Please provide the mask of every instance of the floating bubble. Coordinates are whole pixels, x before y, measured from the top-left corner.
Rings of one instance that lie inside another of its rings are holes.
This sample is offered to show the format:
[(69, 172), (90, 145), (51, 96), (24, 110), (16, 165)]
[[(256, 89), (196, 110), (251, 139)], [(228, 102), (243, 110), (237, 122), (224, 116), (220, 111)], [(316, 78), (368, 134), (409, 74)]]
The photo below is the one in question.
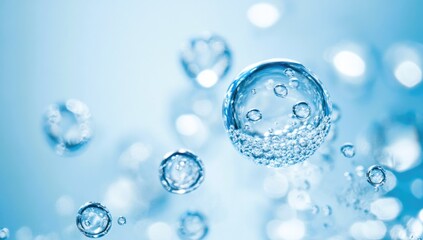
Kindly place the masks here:
[(164, 160), (161, 163), (159, 172), (162, 185), (166, 190), (172, 193), (181, 194), (185, 194), (190, 192), (196, 189), (200, 186), (204, 179), (204, 169), (202, 161), (194, 154), (186, 150), (179, 150), (166, 156)]
[(195, 81), (195, 83), (201, 87), (206, 88), (212, 87), (228, 73), (232, 63), (232, 54), (225, 40), (219, 36), (214, 34), (204, 34), (190, 40), (190, 41), (182, 50), (180, 56), (180, 60), (187, 76)]
[(249, 111), (246, 115), (247, 119), (250, 121), (254, 122), (258, 121), (262, 119), (262, 115), (259, 110), (255, 109), (253, 109)]
[(8, 239), (9, 237), (9, 235), (10, 233), (8, 228), (4, 228), (0, 229), (0, 239)]
[(338, 105), (337, 104), (333, 104), (332, 107), (331, 122), (336, 123), (334, 122), (338, 122), (341, 117), (341, 111)]
[(107, 208), (99, 203), (89, 202), (79, 208), (78, 214), (76, 218), (76, 223), (79, 230), (86, 236), (90, 238), (99, 238), (107, 234), (110, 229), (112, 225), (112, 217), (110, 213)]
[(121, 224), (121, 226), (126, 224), (127, 220), (126, 221), (126, 217), (122, 216), (120, 216), (117, 221), (120, 226)]
[[(252, 159), (259, 164), (274, 167), (279, 167), (296, 164), (305, 160), (314, 153), (324, 140), (330, 128), (330, 117), (331, 111), (328, 96), (319, 80), (302, 65), (291, 60), (273, 59), (250, 66), (239, 75), (228, 89), (223, 108), (223, 119), (230, 138), (236, 149), (244, 155)], [(298, 84), (297, 88), (290, 89), (285, 98), (278, 96), (276, 92), (283, 94), (284, 90), (281, 86), (287, 86), (294, 77)], [(254, 109), (254, 118), (248, 117)], [(255, 89), (255, 94), (251, 94), (251, 89)]]
[(274, 92), (276, 96), (281, 97), (283, 98), (287, 96), (288, 92), (288, 91), (287, 87), (283, 84), (279, 84), (274, 87)]
[(386, 180), (386, 175), (385, 171), (381, 166), (376, 165), (369, 167), (369, 168), (367, 172), (367, 181), (376, 188), (384, 184)]
[(329, 216), (332, 215), (332, 207), (328, 205), (327, 205), (323, 207), (322, 210), (322, 211), (325, 216)]
[(203, 214), (197, 211), (188, 211), (182, 215), (179, 221), (178, 234), (179, 237), (184, 240), (199, 240), (204, 239), (207, 234), (209, 230), (206, 218)]
[(81, 101), (73, 99), (70, 99), (65, 102), (50, 105), (47, 110), (44, 117), (44, 129), (47, 136), (52, 145), (55, 149), (57, 154), (62, 155), (76, 152), (87, 144), (90, 140), (92, 136), (92, 130), (90, 121), (91, 115), (87, 106)]
[(345, 143), (345, 144), (341, 146), (340, 150), (344, 157), (349, 158), (353, 158), (355, 155), (355, 148), (353, 144), (349, 143)]

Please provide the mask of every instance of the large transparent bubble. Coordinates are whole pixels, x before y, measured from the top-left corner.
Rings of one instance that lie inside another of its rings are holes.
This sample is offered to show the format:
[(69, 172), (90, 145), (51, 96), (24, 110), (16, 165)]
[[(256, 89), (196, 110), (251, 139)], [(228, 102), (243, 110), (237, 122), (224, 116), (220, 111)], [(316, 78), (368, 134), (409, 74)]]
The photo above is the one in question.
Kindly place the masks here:
[(318, 79), (307, 69), (301, 64), (290, 60), (282, 59), (272, 59), (249, 66), (240, 73), (228, 89), (224, 103), (223, 110), (224, 123), (230, 138), (236, 149), (244, 155), (252, 159), (259, 164), (274, 167), (279, 167), (296, 164), (305, 160), (314, 153), (324, 140), (330, 128), (331, 104), (327, 93)]

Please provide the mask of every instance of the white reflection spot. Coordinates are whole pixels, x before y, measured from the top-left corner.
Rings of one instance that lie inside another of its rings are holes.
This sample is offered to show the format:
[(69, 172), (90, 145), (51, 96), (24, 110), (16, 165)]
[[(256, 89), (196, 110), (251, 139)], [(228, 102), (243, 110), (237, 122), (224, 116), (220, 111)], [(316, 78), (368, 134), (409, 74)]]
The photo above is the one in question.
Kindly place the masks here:
[(394, 71), (394, 74), (397, 80), (403, 85), (408, 88), (412, 88), (418, 84), (422, 81), (422, 71), (421, 69), (415, 62), (411, 61), (404, 61), (399, 64), (398, 65)]
[(274, 5), (267, 3), (258, 3), (253, 5), (249, 8), (247, 12), (247, 16), (250, 22), (254, 25), (260, 28), (267, 28), (273, 26), (278, 20), (280, 16), (280, 14), (278, 10)]
[(349, 51), (340, 51), (335, 55), (333, 59), (333, 63), (335, 67), (340, 73), (350, 77), (358, 77), (362, 76), (365, 72), (366, 68), (366, 65), (363, 59), (357, 54), (353, 52)]

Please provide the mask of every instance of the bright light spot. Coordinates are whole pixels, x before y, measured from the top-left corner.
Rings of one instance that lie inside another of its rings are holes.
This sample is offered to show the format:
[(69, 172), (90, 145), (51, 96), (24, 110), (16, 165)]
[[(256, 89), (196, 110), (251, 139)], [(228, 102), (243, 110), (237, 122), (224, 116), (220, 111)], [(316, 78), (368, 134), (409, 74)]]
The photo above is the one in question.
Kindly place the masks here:
[(198, 83), (202, 86), (206, 88), (209, 88), (215, 85), (218, 81), (218, 75), (212, 70), (207, 69), (202, 71), (196, 77)]
[(353, 52), (344, 50), (346, 51), (341, 51), (336, 54), (333, 59), (333, 63), (338, 71), (342, 74), (343, 74), (349, 77), (359, 77), (363, 75), (364, 74), (366, 69), (366, 65), (363, 59), (357, 54)]
[(289, 184), (288, 180), (284, 175), (280, 174), (274, 174), (274, 175), (266, 177), (264, 181), (263, 186), (265, 192), (269, 197), (274, 198), (281, 198), (285, 196), (286, 195), (289, 188)]
[(411, 235), (415, 237), (420, 237), (423, 233), (423, 224), (418, 220), (414, 218), (411, 218), (407, 223), (407, 229), (410, 234)]
[(385, 225), (382, 221), (380, 221), (368, 220), (370, 221), (356, 222), (350, 227), (350, 232), (351, 236), (355, 239), (359, 239), (374, 240), (383, 239), (387, 231), (387, 229)]
[(382, 187), (384, 191), (388, 192), (392, 190), (396, 187), (397, 183), (397, 179), (396, 176), (391, 172), (392, 171), (386, 170), (386, 181), (384, 185)]
[(412, 182), (411, 187), (411, 192), (415, 197), (419, 199), (423, 198), (423, 180), (421, 179), (416, 179)]
[(253, 5), (249, 8), (247, 12), (247, 16), (250, 22), (254, 25), (260, 28), (267, 28), (273, 26), (278, 20), (280, 16), (280, 14), (278, 10), (274, 5), (267, 3), (258, 3)]
[(75, 204), (72, 198), (68, 196), (61, 196), (56, 202), (56, 209), (59, 215), (64, 216), (69, 216), (74, 214), (76, 207), (75, 209)]
[(303, 222), (297, 219), (290, 219), (292, 220), (284, 221), (274, 220), (269, 222), (267, 225), (267, 234), (270, 239), (275, 240), (283, 240), (281, 239), (292, 240), (301, 239), (304, 237), (306, 230), (305, 226)]
[(136, 184), (132, 181), (128, 179), (122, 178), (111, 184), (108, 188), (105, 197), (104, 204), (108, 207), (111, 212), (115, 212), (117, 214), (128, 215), (137, 202), (136, 189), (137, 189)]
[(397, 139), (388, 146), (387, 146), (385, 150), (388, 154), (390, 156), (394, 159), (394, 164), (393, 168), (399, 172), (403, 172), (408, 170), (417, 165), (420, 158), (421, 153), (421, 149), (415, 132), (405, 132), (406, 135)]
[(152, 154), (152, 147), (149, 145), (142, 142), (138, 142), (134, 143), (127, 149), (122, 153), (119, 159), (119, 163), (123, 166), (129, 168), (133, 170), (138, 170), (140, 164), (150, 158)]
[(380, 198), (371, 203), (370, 208), (371, 211), (378, 219), (387, 221), (388, 220), (392, 220), (396, 218), (399, 214), (401, 210), (402, 207), (400, 202), (395, 198)]
[(148, 237), (149, 240), (171, 240), (173, 239), (171, 227), (167, 224), (163, 222), (157, 222), (152, 224), (148, 227), (147, 233)]
[(200, 130), (200, 129), (204, 127), (202, 122), (200, 118), (193, 114), (185, 114), (180, 116), (179, 116), (176, 121), (176, 127), (178, 132), (183, 135), (187, 136), (191, 136), (197, 134)]
[(298, 190), (294, 190), (296, 189), (292, 190), (288, 193), (288, 198), (287, 200), (289, 205), (293, 208), (299, 210), (305, 210), (311, 207), (311, 199), (308, 193), (306, 191)]
[(422, 223), (423, 221), (423, 208), (422, 208), (419, 213), (418, 217)]
[(403, 85), (408, 88), (412, 88), (418, 84), (422, 81), (422, 71), (421, 69), (415, 62), (411, 61), (403, 61), (397, 66), (394, 72), (394, 74), (397, 80)]
[(391, 228), (390, 233), (391, 239), (407, 239), (407, 233), (403, 226), (398, 224), (396, 225), (395, 225)]

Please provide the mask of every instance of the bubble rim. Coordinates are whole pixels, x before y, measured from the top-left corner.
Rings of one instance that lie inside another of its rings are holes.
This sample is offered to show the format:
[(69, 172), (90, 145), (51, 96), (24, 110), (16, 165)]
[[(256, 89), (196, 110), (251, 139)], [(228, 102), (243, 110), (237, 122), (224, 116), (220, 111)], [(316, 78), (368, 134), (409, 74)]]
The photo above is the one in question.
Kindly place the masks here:
[[(83, 233), (86, 237), (93, 238), (100, 238), (108, 233), (112, 226), (113, 222), (112, 216), (109, 210), (105, 206), (100, 203), (96, 202), (87, 202), (79, 208), (78, 213), (76, 219), (76, 224), (81, 233)], [(107, 214), (108, 220), (109, 218), (108, 224), (105, 229), (101, 232), (95, 235), (86, 233), (82, 225), (82, 215), (85, 210), (90, 207), (94, 207), (99, 208), (106, 212)]]
[[(182, 239), (193, 240), (199, 240), (204, 239), (207, 235), (209, 231), (208, 221), (206, 216), (201, 212), (200, 211), (196, 211), (188, 210), (181, 215), (178, 222), (178, 227), (177, 232), (178, 236)], [(193, 217), (191, 216), (199, 217), (204, 226), (204, 230), (202, 234), (199, 238), (193, 238), (189, 236), (188, 235), (188, 239), (187, 236), (181, 234), (182, 230), (184, 229), (182, 224), (188, 216)]]
[[(368, 168), (366, 176), (367, 180), (368, 183), (374, 187), (377, 188), (383, 185), (386, 181), (386, 172), (384, 168), (382, 166), (378, 165), (373, 165)], [(383, 180), (379, 183), (374, 183), (370, 180), (370, 176), (371, 171), (376, 170), (374, 169), (380, 170), (382, 172), (383, 176)]]
[[(166, 191), (176, 194), (181, 195), (189, 193), (195, 190), (201, 185), (204, 180), (205, 174), (204, 165), (201, 159), (195, 154), (188, 150), (184, 149), (180, 149), (176, 151), (168, 153), (164, 156), (159, 168), (159, 177), (161, 184)], [(189, 158), (194, 159), (199, 168), (199, 172), (200, 172), (199, 176), (191, 186), (187, 188), (181, 189), (174, 189), (164, 176), (165, 172), (165, 168), (168, 162), (172, 160), (173, 156), (181, 155), (186, 156)]]

